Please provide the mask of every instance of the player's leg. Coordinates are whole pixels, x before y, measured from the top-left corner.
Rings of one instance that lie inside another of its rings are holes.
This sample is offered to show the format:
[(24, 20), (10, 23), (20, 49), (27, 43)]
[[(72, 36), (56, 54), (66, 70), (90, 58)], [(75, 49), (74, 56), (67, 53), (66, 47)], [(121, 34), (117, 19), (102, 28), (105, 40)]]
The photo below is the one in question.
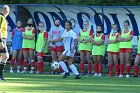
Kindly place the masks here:
[(31, 68), (30, 74), (31, 73), (35, 72), (34, 71), (35, 66), (34, 53), (34, 49), (29, 49), (29, 54), (30, 58), (31, 62), (30, 60), (31, 64), (30, 62)]
[(20, 68), (22, 64), (22, 50), (20, 50), (18, 51), (18, 55), (17, 68), (17, 73), (21, 72), (20, 71)]
[(131, 60), (130, 62), (131, 58), (131, 50), (129, 51), (128, 49), (125, 53), (125, 59), (126, 71), (126, 77), (129, 78), (130, 71), (131, 67)]
[(120, 49), (120, 54), (119, 52), (120, 60), (120, 68), (119, 66), (120, 70), (120, 74), (119, 77), (123, 77), (124, 69), (125, 56), (125, 54), (124, 49)]
[(98, 55), (97, 57), (98, 67), (98, 76), (102, 76), (102, 68), (103, 56), (102, 55)]
[(80, 61), (81, 59), (80, 64), (80, 71), (81, 75), (84, 74), (84, 53), (85, 55), (84, 51), (81, 50), (80, 53)]
[(9, 56), (8, 51), (6, 46), (6, 53), (2, 53), (0, 54), (2, 58), (1, 57), (0, 68), (0, 80), (5, 80), (3, 74), (4, 66), (5, 66), (8, 59), (9, 59)]
[(113, 57), (113, 53), (112, 52), (108, 52), (108, 75), (109, 77), (112, 76), (113, 64), (113, 59), (112, 61)]
[(37, 65), (37, 72), (35, 73), (42, 73), (44, 70), (44, 66), (43, 64), (42, 66), (42, 61), (44, 65), (43, 58), (43, 54), (40, 52), (38, 52), (37, 55), (38, 62)]
[(91, 57), (91, 53), (92, 52), (88, 51), (86, 53), (88, 64), (88, 66), (87, 71), (88, 69), (88, 74), (89, 74), (93, 73), (91, 71), (92, 66)]
[(115, 77), (118, 77), (119, 67), (118, 58), (119, 60), (119, 55), (118, 54), (120, 53), (117, 53), (113, 54), (113, 59), (115, 67)]
[(93, 55), (94, 67), (94, 76), (98, 76), (98, 67), (97, 56)]
[(24, 71), (23, 69), (22, 73), (26, 73), (27, 72), (28, 60), (28, 49), (26, 48), (21, 49), (23, 50), (24, 63), (23, 61)]
[(61, 54), (58, 60), (59, 63), (65, 73), (63, 77), (61, 78), (68, 78), (66, 77), (70, 75), (66, 65), (64, 61), (65, 59), (66, 61), (68, 57), (65, 55), (67, 51), (64, 51), (63, 54)]
[(69, 66), (69, 67), (74, 74), (76, 75), (75, 79), (80, 79), (81, 77), (79, 74), (78, 70), (77, 69), (73, 64), (73, 58), (71, 57), (69, 57), (67, 61), (67, 62)]
[(18, 51), (19, 50), (14, 50), (13, 49), (12, 58), (10, 62), (10, 73), (13, 73), (13, 69), (16, 57), (17, 57)]
[(137, 55), (134, 62), (134, 73), (135, 77), (138, 77), (139, 71), (139, 67), (138, 66), (140, 62), (140, 55), (138, 53)]
[[(63, 46), (57, 46), (56, 49), (57, 55), (57, 59), (59, 58), (62, 53), (64, 49)], [(61, 65), (58, 70), (59, 74), (60, 73), (63, 71), (61, 67)], [(57, 60), (57, 61), (58, 61), (59, 60)]]
[[(52, 62), (57, 62), (58, 60), (57, 59), (57, 55), (56, 48), (50, 47), (51, 54), (52, 60)], [(55, 74), (55, 70), (52, 69), (51, 74)]]

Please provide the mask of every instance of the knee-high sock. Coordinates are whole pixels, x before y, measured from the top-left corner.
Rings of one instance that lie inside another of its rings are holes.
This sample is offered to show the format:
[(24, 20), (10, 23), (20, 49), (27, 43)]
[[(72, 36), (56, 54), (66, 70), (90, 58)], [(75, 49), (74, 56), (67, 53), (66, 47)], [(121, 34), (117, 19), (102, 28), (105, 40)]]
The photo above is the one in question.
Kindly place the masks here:
[(91, 73), (91, 70), (92, 62), (88, 62), (88, 73)]
[(112, 74), (113, 66), (113, 64), (109, 64), (109, 74)]
[(119, 65), (117, 63), (115, 66), (115, 73), (118, 74), (119, 70)]
[(33, 60), (31, 60), (31, 69), (34, 69), (35, 63), (35, 61)]
[(41, 66), (41, 62), (38, 62), (37, 65), (37, 71), (41, 72), (41, 68), (40, 70)]
[(131, 66), (126, 66), (126, 75), (129, 75), (130, 73)]
[(84, 71), (84, 62), (81, 62), (80, 65), (80, 72), (83, 73)]
[(78, 72), (76, 67), (72, 64), (69, 66), (72, 71), (75, 75), (79, 75), (79, 72)]
[(22, 59), (18, 59), (18, 64), (16, 65), (21, 66), (22, 64)]
[(24, 67), (27, 68), (28, 62), (27, 60), (24, 60)]
[(66, 64), (62, 61), (59, 62), (59, 63), (62, 68), (64, 72), (68, 73), (68, 70)]
[(124, 71), (124, 64), (120, 64), (120, 75), (123, 75)]
[(94, 72), (97, 73), (98, 73), (98, 64), (96, 63), (94, 63)]
[(41, 72), (44, 72), (44, 62), (41, 62), (40, 64), (40, 68)]
[(11, 59), (10, 66), (13, 67), (14, 65), (15, 59)]
[(3, 78), (3, 72), (5, 64), (4, 62), (0, 62), (0, 78)]
[(137, 77), (139, 72), (139, 67), (138, 66), (134, 66), (134, 73)]
[(101, 73), (102, 73), (102, 63), (98, 64), (98, 72)]

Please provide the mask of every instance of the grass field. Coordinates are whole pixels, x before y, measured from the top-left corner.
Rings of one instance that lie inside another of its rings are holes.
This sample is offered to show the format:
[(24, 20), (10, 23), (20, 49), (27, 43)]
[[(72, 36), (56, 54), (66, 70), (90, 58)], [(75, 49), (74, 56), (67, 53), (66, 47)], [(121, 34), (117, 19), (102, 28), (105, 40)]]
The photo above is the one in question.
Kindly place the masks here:
[(30, 93), (28, 92), (37, 93), (139, 93), (140, 91), (140, 78), (128, 78), (130, 79), (122, 78), (117, 78), (113, 77), (109, 78), (107, 76), (99, 77), (94, 77), (92, 76), (88, 77), (84, 76), (81, 80), (75, 80), (73, 75), (65, 79), (62, 79), (60, 75), (49, 75), (41, 74), (43, 75), (35, 74), (16, 74), (18, 73), (11, 74), (6, 72), (4, 74), (7, 80), (6, 82), (0, 82), (0, 93)]

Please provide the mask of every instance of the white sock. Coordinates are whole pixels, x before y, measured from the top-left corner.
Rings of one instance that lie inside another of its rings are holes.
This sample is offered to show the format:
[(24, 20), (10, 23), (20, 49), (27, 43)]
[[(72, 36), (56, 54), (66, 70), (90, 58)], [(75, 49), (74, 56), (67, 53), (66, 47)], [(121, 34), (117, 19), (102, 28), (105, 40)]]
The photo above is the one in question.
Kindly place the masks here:
[(72, 71), (75, 75), (79, 75), (79, 72), (78, 72), (76, 67), (72, 64), (69, 66)]
[(64, 72), (68, 73), (68, 70), (66, 64), (62, 61), (59, 62), (59, 63), (62, 68)]

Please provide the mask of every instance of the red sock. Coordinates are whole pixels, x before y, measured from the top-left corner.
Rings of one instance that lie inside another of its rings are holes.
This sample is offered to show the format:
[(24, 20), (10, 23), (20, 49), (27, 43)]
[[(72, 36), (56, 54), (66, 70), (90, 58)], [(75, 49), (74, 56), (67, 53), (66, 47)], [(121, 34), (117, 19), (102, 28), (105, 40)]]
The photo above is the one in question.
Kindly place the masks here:
[(22, 64), (22, 59), (18, 59), (18, 66), (21, 66)]
[(58, 70), (58, 72), (62, 72), (63, 71), (61, 65)]
[(91, 73), (91, 69), (92, 63), (90, 62), (88, 62), (88, 73)]
[(10, 66), (13, 67), (14, 65), (15, 59), (11, 59)]
[(41, 66), (40, 68), (41, 64), (40, 63), (42, 62), (38, 62), (37, 65), (37, 71), (41, 72), (40, 71)]
[(31, 67), (34, 67), (35, 65), (35, 61), (31, 62)]
[(138, 66), (134, 66), (134, 72), (136, 76), (138, 76), (139, 68)]
[(44, 62), (41, 62), (40, 65), (40, 71), (43, 72), (44, 72)]
[(81, 62), (80, 65), (80, 72), (83, 73), (84, 73), (84, 62)]
[(98, 66), (98, 72), (101, 73), (102, 73), (102, 64), (101, 62)]
[(98, 64), (96, 62), (94, 65), (94, 72), (97, 73), (98, 73)]
[(120, 64), (120, 75), (123, 75), (124, 71), (124, 64)]
[(27, 67), (28, 63), (27, 60), (24, 60), (24, 65), (23, 63), (24, 67)]
[(130, 68), (130, 66), (126, 66), (126, 74), (129, 75), (130, 73), (131, 66)]
[(109, 64), (109, 73), (112, 74), (113, 64)]
[(117, 73), (118, 75), (119, 69), (119, 65), (117, 63), (115, 66), (115, 73)]

